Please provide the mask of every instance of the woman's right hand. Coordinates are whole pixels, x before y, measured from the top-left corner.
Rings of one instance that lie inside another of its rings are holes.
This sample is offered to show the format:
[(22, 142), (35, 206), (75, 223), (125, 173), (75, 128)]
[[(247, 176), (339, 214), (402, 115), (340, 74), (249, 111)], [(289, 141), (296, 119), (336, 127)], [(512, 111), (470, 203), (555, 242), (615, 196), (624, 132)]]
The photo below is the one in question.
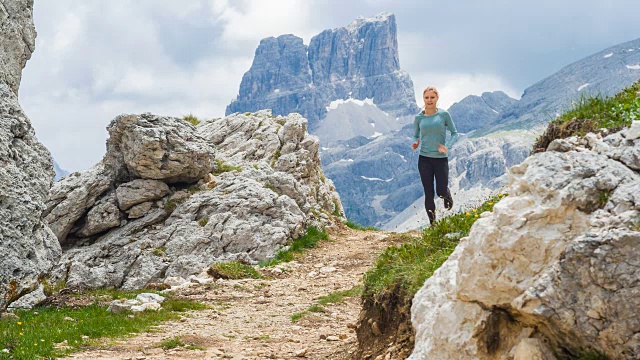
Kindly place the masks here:
[(419, 140), (418, 142), (414, 142), (411, 147), (412, 147), (413, 150), (416, 150), (419, 145)]

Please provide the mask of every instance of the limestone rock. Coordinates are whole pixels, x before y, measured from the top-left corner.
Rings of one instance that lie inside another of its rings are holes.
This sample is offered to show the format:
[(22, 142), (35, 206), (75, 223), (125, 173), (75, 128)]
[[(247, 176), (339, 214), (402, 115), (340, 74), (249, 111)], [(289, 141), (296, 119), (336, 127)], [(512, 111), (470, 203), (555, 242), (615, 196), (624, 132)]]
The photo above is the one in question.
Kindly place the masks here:
[(116, 203), (116, 194), (110, 193), (97, 202), (91, 209), (86, 216), (85, 224), (81, 229), (76, 232), (77, 236), (86, 237), (97, 234), (109, 229), (119, 226), (121, 221), (121, 213)]
[[(306, 132), (307, 121), (296, 114), (275, 118), (267, 110), (256, 114), (231, 116), (202, 123), (196, 130), (189, 124), (181, 120), (148, 115), (118, 117), (112, 123), (108, 151), (103, 162), (109, 166), (93, 168), (93, 175), (72, 175), (62, 180), (56, 191), (58, 202), (79, 215), (57, 221), (68, 229), (64, 256), (52, 273), (52, 281), (64, 280), (68, 286), (87, 288), (107, 287), (139, 290), (150, 283), (171, 282), (177, 278), (190, 279), (215, 262), (239, 259), (253, 263), (272, 257), (291, 240), (300, 237), (308, 226), (324, 227), (331, 224), (330, 214), (343, 215), (339, 197), (331, 181), (325, 178), (320, 165), (317, 139)], [(192, 148), (206, 149), (203, 154), (212, 155), (215, 147), (218, 157), (215, 161), (218, 171), (193, 178), (194, 170), (198, 166), (214, 160), (208, 157), (200, 165), (197, 158), (180, 158), (181, 173), (176, 164), (154, 169), (152, 149), (164, 149), (169, 138), (175, 143), (167, 148), (180, 153)], [(136, 163), (149, 165), (144, 170), (150, 172), (170, 171), (174, 179), (190, 179), (190, 184), (178, 183), (167, 186), (168, 177), (162, 180), (142, 178)], [(134, 149), (133, 143), (146, 144), (134, 152), (139, 160), (129, 159), (127, 148)], [(84, 179), (85, 186), (65, 186), (75, 177)], [(50, 214), (62, 214), (61, 210), (52, 199)], [(65, 187), (84, 196), (59, 194)], [(101, 195), (94, 183), (104, 184), (105, 194)], [(123, 219), (123, 211), (128, 211), (128, 219)], [(81, 204), (68, 204), (72, 198)]]
[(15, 95), (17, 95), (21, 79), (22, 70), (31, 56), (35, 49), (35, 44), (36, 32), (34, 26), (32, 13), (33, 11), (33, 2), (28, 0), (16, 0), (9, 2), (4, 2), (0, 9), (0, 50), (2, 48), (0, 66), (0, 83), (6, 84)]
[(181, 182), (190, 183), (195, 182), (214, 169), (214, 150), (208, 143), (197, 134), (195, 128), (187, 122), (177, 118), (157, 116), (146, 113), (141, 115), (122, 115), (115, 118), (107, 128), (110, 136), (107, 142), (107, 152), (104, 163), (114, 170), (117, 182), (126, 182), (137, 178), (161, 180), (167, 183), (174, 183)]
[(162, 198), (170, 193), (170, 190), (167, 184), (161, 181), (153, 180), (137, 179), (120, 185), (116, 190), (116, 194), (119, 208), (123, 210), (127, 210), (133, 206), (141, 203)]
[(76, 222), (94, 206), (98, 197), (105, 193), (111, 188), (113, 180), (113, 176), (111, 172), (105, 168), (102, 161), (90, 169), (82, 172), (75, 172), (59, 181), (54, 184), (50, 191), (46, 209), (43, 214), (44, 218), (62, 245), (66, 245), (66, 239)]
[[(640, 357), (640, 339), (637, 335), (640, 324), (640, 300), (637, 252), (640, 240), (637, 224), (640, 212), (640, 176), (631, 166), (619, 160), (618, 154), (639, 149), (640, 142), (620, 139), (618, 134), (603, 139), (591, 134), (582, 139), (567, 139), (558, 142), (557, 151), (549, 151), (531, 156), (521, 164), (511, 168), (507, 197), (494, 206), (493, 213), (478, 220), (447, 262), (425, 284), (415, 297), (412, 312), (412, 320), (417, 329), (416, 347), (412, 358), (454, 359), (460, 351), (475, 359), (493, 359), (496, 353), (507, 353), (516, 345), (517, 339), (511, 336), (526, 328), (536, 328), (535, 338), (544, 338), (553, 349), (564, 349), (574, 354), (592, 349), (615, 359), (634, 359)], [(453, 343), (440, 329), (430, 330), (434, 324), (447, 324), (448, 331), (465, 340)], [(440, 317), (453, 313), (456, 317), (443, 322)], [(489, 340), (500, 337), (499, 344)]]
[(340, 200), (332, 181), (324, 176), (319, 156), (319, 143), (317, 137), (307, 134), (307, 121), (298, 114), (275, 118), (270, 111), (266, 110), (249, 115), (235, 114), (219, 120), (202, 125), (198, 129), (202, 135), (218, 147), (218, 157), (229, 163), (244, 168), (242, 173), (272, 188), (279, 194), (286, 195), (295, 200), (302, 211), (309, 215), (314, 216), (311, 209), (320, 214), (323, 212), (344, 214)]
[(514, 360), (556, 360), (556, 358), (548, 347), (538, 339), (532, 338), (527, 339), (523, 339), (517, 346), (514, 357)]
[(151, 209), (154, 203), (150, 202), (145, 202), (140, 204), (139, 204), (132, 207), (127, 211), (128, 217), (130, 219), (136, 219), (141, 217), (147, 214)]
[(46, 296), (44, 292), (44, 288), (41, 283), (35, 290), (26, 295), (21, 297), (20, 299), (16, 301), (11, 303), (8, 307), (9, 310), (27, 309), (31, 309), (46, 299)]
[(9, 303), (36, 288), (38, 278), (47, 273), (60, 257), (60, 246), (50, 228), (41, 221), (41, 217), (54, 174), (51, 156), (47, 149), (37, 141), (34, 130), (18, 102), (18, 91), (22, 69), (34, 50), (36, 33), (33, 25), (32, 12), (33, 1), (17, 0), (9, 2), (5, 1), (0, 6), (0, 259), (0, 313), (4, 310)]

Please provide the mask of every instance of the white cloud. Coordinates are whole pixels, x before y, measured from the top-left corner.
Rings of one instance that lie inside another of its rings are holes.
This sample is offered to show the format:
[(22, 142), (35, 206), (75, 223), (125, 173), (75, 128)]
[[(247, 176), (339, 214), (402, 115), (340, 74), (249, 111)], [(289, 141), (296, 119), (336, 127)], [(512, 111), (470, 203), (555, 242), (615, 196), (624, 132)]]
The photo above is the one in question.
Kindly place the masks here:
[(307, 44), (311, 34), (310, 27), (311, 6), (308, 1), (285, 0), (248, 0), (240, 1), (212, 0), (212, 10), (216, 18), (224, 27), (222, 39), (232, 45), (238, 42), (250, 42), (257, 45), (260, 40), (266, 37), (276, 36), (283, 34), (294, 34), (303, 38)]

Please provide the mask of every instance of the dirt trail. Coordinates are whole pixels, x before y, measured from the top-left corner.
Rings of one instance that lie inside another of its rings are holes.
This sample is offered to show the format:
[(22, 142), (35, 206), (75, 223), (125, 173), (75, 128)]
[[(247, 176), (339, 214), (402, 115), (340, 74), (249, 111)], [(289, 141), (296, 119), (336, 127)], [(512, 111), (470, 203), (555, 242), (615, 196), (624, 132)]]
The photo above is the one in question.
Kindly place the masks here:
[[(318, 247), (309, 250), (295, 261), (278, 266), (283, 272), (272, 272), (273, 280), (219, 280), (213, 285), (200, 286), (182, 290), (178, 294), (211, 305), (213, 309), (191, 312), (179, 321), (165, 323), (157, 327), (156, 332), (144, 333), (128, 339), (105, 345), (99, 349), (72, 354), (69, 358), (80, 359), (309, 359), (344, 359), (356, 348), (356, 336), (352, 326), (357, 323), (360, 310), (360, 301), (358, 297), (348, 298), (343, 302), (324, 305), (325, 312), (310, 312), (293, 323), (291, 319), (292, 315), (306, 310), (317, 302), (318, 298), (339, 291), (348, 290), (361, 284), (363, 273), (370, 268), (377, 255), (393, 241), (389, 233), (374, 231), (355, 231), (344, 226), (330, 235), (331, 241), (320, 243)], [(204, 350), (191, 350), (181, 347), (165, 350), (158, 346), (161, 341), (179, 336), (186, 343), (192, 343)]]

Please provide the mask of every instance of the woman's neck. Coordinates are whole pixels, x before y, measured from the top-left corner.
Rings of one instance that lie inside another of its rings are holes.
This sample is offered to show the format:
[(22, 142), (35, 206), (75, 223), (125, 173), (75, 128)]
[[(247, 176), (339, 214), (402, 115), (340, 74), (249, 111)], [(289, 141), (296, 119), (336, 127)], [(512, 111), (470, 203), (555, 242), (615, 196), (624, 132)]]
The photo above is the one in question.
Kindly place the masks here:
[(423, 114), (428, 116), (433, 115), (436, 113), (437, 113), (437, 108), (425, 108), (425, 111), (424, 109)]

